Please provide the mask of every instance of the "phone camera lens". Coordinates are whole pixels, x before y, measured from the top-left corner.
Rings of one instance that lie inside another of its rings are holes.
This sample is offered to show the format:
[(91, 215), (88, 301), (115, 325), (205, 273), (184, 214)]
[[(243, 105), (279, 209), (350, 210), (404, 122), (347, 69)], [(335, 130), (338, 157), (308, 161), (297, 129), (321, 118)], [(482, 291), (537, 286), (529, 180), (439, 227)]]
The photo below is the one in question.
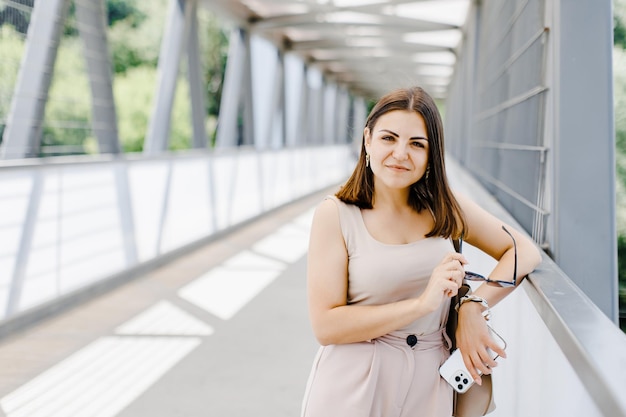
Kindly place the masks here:
[(470, 383), (469, 382), (468, 379), (463, 379), (463, 383), (466, 384)]
[(464, 386), (461, 384), (460, 384), (456, 387), (458, 387), (458, 390), (462, 390)]
[(455, 379), (456, 382), (460, 382), (461, 380), (460, 376), (456, 376)]

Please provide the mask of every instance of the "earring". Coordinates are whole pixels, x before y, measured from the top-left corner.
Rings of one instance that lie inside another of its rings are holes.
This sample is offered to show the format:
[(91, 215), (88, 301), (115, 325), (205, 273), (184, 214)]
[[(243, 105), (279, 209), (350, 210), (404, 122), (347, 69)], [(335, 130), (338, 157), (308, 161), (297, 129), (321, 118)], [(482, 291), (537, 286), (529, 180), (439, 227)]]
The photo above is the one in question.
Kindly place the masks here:
[(370, 163), (370, 157), (369, 153), (366, 153), (366, 159), (365, 157), (366, 163), (366, 167), (369, 167)]

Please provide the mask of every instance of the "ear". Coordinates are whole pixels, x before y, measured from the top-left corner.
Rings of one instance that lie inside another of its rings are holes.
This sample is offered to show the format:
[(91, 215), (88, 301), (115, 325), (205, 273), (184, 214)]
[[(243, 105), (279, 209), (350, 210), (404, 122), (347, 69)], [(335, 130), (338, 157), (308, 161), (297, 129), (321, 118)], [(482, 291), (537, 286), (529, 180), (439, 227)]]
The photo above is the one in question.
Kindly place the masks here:
[(364, 143), (367, 149), (371, 143), (371, 133), (369, 128), (367, 127), (365, 128), (364, 129), (363, 135), (364, 137)]

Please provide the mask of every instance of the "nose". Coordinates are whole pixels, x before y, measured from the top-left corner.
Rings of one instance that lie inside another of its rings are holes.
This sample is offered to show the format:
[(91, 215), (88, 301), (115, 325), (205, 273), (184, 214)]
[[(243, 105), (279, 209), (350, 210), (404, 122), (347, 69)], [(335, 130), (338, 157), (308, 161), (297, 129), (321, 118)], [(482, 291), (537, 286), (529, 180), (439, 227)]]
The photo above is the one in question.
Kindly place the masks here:
[(395, 147), (393, 151), (392, 156), (398, 161), (402, 161), (408, 159), (408, 151), (405, 145), (400, 143), (398, 143)]

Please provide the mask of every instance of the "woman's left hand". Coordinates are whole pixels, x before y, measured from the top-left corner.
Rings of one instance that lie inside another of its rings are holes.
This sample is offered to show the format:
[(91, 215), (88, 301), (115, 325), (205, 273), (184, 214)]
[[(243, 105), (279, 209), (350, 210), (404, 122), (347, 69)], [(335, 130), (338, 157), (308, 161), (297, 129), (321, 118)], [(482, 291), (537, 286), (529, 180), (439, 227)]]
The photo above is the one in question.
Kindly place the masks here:
[(490, 374), (492, 369), (497, 366), (497, 363), (487, 349), (501, 357), (506, 358), (506, 353), (493, 339), (490, 334), (487, 326), (487, 322), (482, 314), (483, 307), (478, 303), (472, 302), (468, 302), (463, 304), (459, 311), (458, 324), (456, 332), (456, 336), (457, 346), (461, 351), (464, 362), (475, 382), (480, 385), (482, 381), (479, 374), (479, 370), (482, 374)]

